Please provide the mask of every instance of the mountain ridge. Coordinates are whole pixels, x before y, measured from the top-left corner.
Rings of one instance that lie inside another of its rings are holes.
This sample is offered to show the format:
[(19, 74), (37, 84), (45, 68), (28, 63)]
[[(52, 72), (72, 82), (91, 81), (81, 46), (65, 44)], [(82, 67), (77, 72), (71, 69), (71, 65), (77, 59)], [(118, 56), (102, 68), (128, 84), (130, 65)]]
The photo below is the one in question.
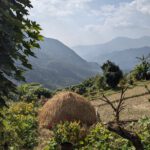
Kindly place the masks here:
[(135, 39), (130, 38), (126, 37), (120, 37), (113, 39), (112, 40), (102, 44), (99, 44), (87, 46), (85, 45), (74, 47), (73, 48), (76, 53), (83, 58), (88, 61), (92, 61), (96, 60), (96, 62), (97, 62), (99, 55), (104, 54), (111, 53), (109, 52), (119, 51), (132, 48), (138, 48), (146, 46), (150, 46), (150, 36), (143, 36), (143, 37)]
[(146, 46), (145, 47), (137, 48), (132, 48), (120, 51), (113, 52), (106, 54), (104, 54), (99, 57), (100, 59), (99, 64), (102, 64), (108, 60), (110, 60), (120, 66), (121, 70), (122, 68), (123, 70), (128, 72), (132, 70), (139, 62), (137, 58), (138, 57), (140, 57), (144, 55), (144, 56), (148, 56), (150, 53), (150, 47)]
[(89, 77), (93, 76), (97, 74), (99, 70), (99, 68), (98, 64), (88, 62), (79, 56), (70, 48), (58, 40), (50, 38), (44, 38), (44, 41), (39, 43), (41, 47), (41, 49), (37, 49), (34, 51), (37, 58), (30, 57), (30, 62), (33, 66), (33, 70), (30, 70), (25, 73), (25, 77), (28, 83), (29, 82), (38, 82), (42, 84), (46, 87), (55, 89), (64, 87), (80, 83), (80, 82)]

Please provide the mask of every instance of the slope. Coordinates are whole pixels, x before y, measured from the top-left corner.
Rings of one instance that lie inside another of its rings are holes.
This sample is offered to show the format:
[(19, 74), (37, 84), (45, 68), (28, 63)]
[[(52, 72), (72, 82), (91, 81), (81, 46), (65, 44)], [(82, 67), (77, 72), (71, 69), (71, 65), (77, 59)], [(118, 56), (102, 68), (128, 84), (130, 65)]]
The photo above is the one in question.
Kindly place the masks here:
[(30, 61), (33, 67), (33, 70), (29, 70), (25, 75), (27, 82), (38, 82), (49, 88), (59, 88), (71, 85), (76, 84), (85, 79), (98, 73), (99, 67), (98, 65), (94, 63), (90, 63), (84, 60), (68, 47), (59, 41), (54, 39), (46, 38), (45, 38), (43, 42), (40, 42), (41, 49), (36, 49), (35, 52), (37, 58), (30, 58)]

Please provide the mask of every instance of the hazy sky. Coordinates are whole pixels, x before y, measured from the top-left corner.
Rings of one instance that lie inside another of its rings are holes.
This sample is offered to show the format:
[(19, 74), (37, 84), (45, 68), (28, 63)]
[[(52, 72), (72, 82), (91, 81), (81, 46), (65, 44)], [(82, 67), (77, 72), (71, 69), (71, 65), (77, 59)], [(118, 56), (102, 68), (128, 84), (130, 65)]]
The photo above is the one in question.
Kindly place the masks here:
[(150, 0), (31, 0), (34, 8), (30, 11), (30, 18), (37, 21), (41, 26), (43, 30), (42, 34), (47, 37), (55, 38), (61, 41), (70, 46), (88, 44), (102, 43), (116, 37), (121, 36), (131, 37), (134, 38), (146, 35), (150, 35)]

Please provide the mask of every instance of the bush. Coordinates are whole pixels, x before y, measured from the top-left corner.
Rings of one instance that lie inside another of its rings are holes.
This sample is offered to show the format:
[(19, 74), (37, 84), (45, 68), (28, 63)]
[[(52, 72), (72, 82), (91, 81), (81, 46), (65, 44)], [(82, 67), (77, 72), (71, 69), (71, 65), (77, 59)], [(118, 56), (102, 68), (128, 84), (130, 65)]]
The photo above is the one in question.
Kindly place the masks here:
[(83, 143), (83, 148), (81, 149), (99, 149), (103, 150), (111, 148), (110, 147), (110, 143), (109, 143), (113, 138), (113, 137), (109, 131), (104, 128), (103, 127), (101, 124), (97, 124), (90, 132), (85, 139)]
[(43, 87), (39, 84), (33, 83), (29, 83), (31, 84), (23, 84), (17, 88), (18, 94), (18, 100), (22, 100), (26, 102), (37, 102), (37, 99), (40, 99), (42, 96), (46, 98), (50, 98), (51, 97), (51, 93), (50, 90), (47, 89)]
[(50, 139), (48, 146), (46, 146), (44, 150), (53, 150), (58, 149), (58, 148), (61, 143), (68, 142), (73, 144), (74, 145), (74, 149), (87, 150), (92, 150), (90, 149), (97, 150), (128, 150), (133, 149), (133, 148), (130, 143), (117, 135), (107, 130), (103, 125), (99, 124), (98, 124), (90, 129), (89, 130), (91, 131), (88, 131), (80, 126), (79, 123), (73, 122), (75, 123), (70, 123), (66, 122), (66, 123), (58, 125), (54, 130), (54, 137)]
[(105, 81), (108, 85), (109, 86), (112, 88), (114, 88), (118, 85), (119, 81), (123, 78), (123, 74), (119, 67), (119, 66), (116, 65), (110, 61), (107, 61), (107, 62), (103, 64), (101, 68), (102, 68), (104, 77), (105, 79)]
[(140, 65), (137, 65), (134, 69), (131, 74), (132, 74), (133, 77), (137, 80), (149, 80), (150, 79), (150, 75), (148, 71), (150, 70), (146, 70), (149, 68), (146, 69), (142, 64), (138, 64)]
[(11, 125), (10, 121), (5, 118), (0, 118), (0, 148), (1, 150), (6, 149), (10, 149), (10, 147), (14, 149), (19, 149), (23, 143), (22, 142), (19, 137), (16, 131), (16, 127)]
[(100, 89), (106, 89), (106, 84), (103, 76), (97, 75), (95, 76), (90, 78), (84, 81), (80, 84), (75, 86), (69, 87), (71, 88), (66, 88), (66, 90), (69, 90), (77, 93), (81, 95), (88, 96), (90, 92), (90, 96), (93, 92), (93, 94), (97, 92), (99, 92)]
[(147, 58), (143, 56), (144, 57), (138, 58), (140, 61), (141, 62), (137, 65), (136, 66), (132, 72), (133, 73), (131, 73), (133, 77), (137, 80), (149, 80), (150, 78), (150, 66), (149, 57), (147, 57)]
[(9, 149), (11, 147), (18, 149), (26, 148), (33, 149), (34, 145), (35, 147), (37, 143), (37, 126), (38, 128), (36, 117), (36, 111), (33, 104), (32, 103), (28, 103), (20, 102), (18, 103), (13, 103), (10, 107), (9, 109), (4, 109), (3, 112), (4, 117), (5, 117), (3, 121), (3, 129), (1, 134), (3, 134), (4, 135), (2, 141), (4, 141), (0, 144), (4, 145), (8, 145)]
[(99, 150), (123, 150), (128, 149), (128, 150), (132, 147), (129, 143), (128, 141), (113, 133), (107, 130), (103, 125), (98, 123), (96, 126), (91, 129), (89, 134), (87, 136), (83, 142), (83, 145), (81, 149), (84, 150), (90, 150), (92, 149), (97, 150), (101, 149)]
[(96, 86), (98, 90), (101, 89), (105, 90), (106, 88), (105, 78), (103, 76), (99, 76), (98, 78), (97, 76), (95, 83), (96, 81)]
[(81, 127), (79, 122), (64, 122), (66, 123), (61, 123), (56, 126), (53, 130), (54, 134), (54, 136), (50, 141), (48, 145), (49, 146), (46, 146), (45, 150), (54, 150), (58, 148), (60, 144), (67, 142), (72, 143), (74, 145), (74, 149), (76, 146), (76, 148), (78, 147), (81, 140), (82, 139), (83, 139), (86, 134), (86, 130), (85, 129)]
[(139, 134), (141, 138), (144, 145), (145, 150), (149, 150), (150, 148), (150, 118), (146, 117), (143, 118), (139, 120), (140, 130)]

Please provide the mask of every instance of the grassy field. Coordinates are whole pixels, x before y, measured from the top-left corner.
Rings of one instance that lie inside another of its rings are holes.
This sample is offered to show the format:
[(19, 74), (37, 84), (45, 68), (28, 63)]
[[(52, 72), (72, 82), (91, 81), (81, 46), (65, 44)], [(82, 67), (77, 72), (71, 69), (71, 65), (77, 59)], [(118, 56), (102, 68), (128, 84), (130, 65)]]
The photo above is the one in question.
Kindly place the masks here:
[[(133, 86), (128, 89), (125, 94), (125, 109), (122, 113), (121, 116), (121, 120), (136, 120), (142, 117), (143, 116), (150, 116), (150, 105), (149, 98), (150, 100), (150, 95), (146, 89), (145, 86), (146, 84), (150, 90), (150, 81), (145, 82), (145, 81), (142, 82), (137, 82), (136, 85)], [(100, 100), (100, 95), (96, 94), (95, 99), (94, 99), (90, 102), (96, 107), (97, 107), (100, 114), (101, 119), (103, 122), (107, 122), (111, 120), (113, 120), (113, 114), (112, 110), (109, 105), (108, 105)], [(115, 103), (116, 103), (120, 96), (120, 92), (118, 91), (113, 91), (109, 90), (111, 91), (106, 91), (105, 94), (111, 100)]]

